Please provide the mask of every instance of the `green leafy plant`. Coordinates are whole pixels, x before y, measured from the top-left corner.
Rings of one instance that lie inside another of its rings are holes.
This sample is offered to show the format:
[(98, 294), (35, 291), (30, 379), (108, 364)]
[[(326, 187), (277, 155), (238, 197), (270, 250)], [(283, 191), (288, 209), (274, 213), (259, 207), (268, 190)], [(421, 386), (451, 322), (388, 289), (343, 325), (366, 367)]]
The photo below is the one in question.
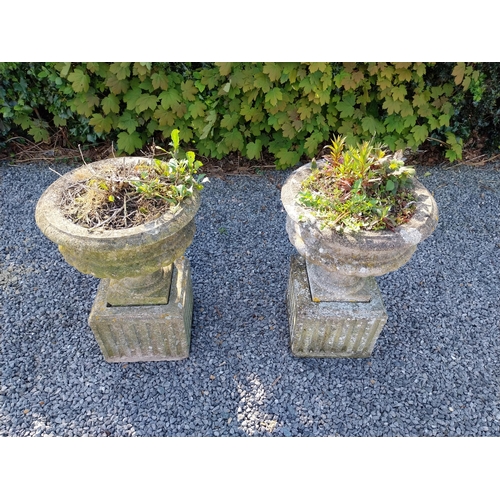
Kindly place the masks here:
[(168, 141), (173, 129), (179, 130), (180, 138), (200, 155), (219, 159), (234, 151), (249, 159), (260, 159), (265, 152), (273, 154), (278, 168), (288, 168), (298, 163), (302, 158), (316, 155), (333, 133), (344, 135), (349, 146), (370, 139), (374, 134), (393, 151), (409, 147), (415, 149), (430, 140), (445, 147), (447, 158), (451, 161), (461, 158), (463, 147), (476, 130), (486, 131), (500, 128), (500, 115), (497, 103), (500, 92), (500, 73), (495, 63), (432, 63), (414, 62), (298, 63), (292, 62), (220, 63), (61, 62), (57, 63), (0, 63), (0, 148), (4, 137), (15, 136), (29, 137), (37, 142), (50, 140), (54, 132), (64, 129), (65, 135), (73, 144), (112, 140), (119, 154), (132, 154), (146, 145), (154, 137), (157, 144)]
[(415, 173), (413, 168), (405, 166), (401, 151), (390, 155), (383, 145), (365, 141), (355, 146), (346, 146), (346, 136), (337, 136), (328, 147), (329, 153), (324, 156), (324, 161), (319, 164), (313, 159), (312, 164), (312, 172), (303, 183), (298, 199), (299, 203), (312, 209), (314, 216), (322, 222), (322, 227), (331, 227), (340, 232), (348, 231), (393, 229), (409, 220), (415, 211), (415, 198), (411, 191), (411, 180)]
[(165, 212), (165, 207), (175, 212), (181, 201), (193, 195), (194, 191), (202, 189), (203, 175), (196, 175), (202, 163), (195, 158), (195, 154), (190, 151), (181, 156), (179, 145), (179, 130), (174, 129), (171, 134), (173, 150), (167, 151), (160, 147), (156, 148), (171, 156), (169, 162), (153, 158), (150, 162), (145, 161), (122, 171), (104, 167), (84, 183), (79, 182), (70, 188), (63, 203), (66, 215), (74, 222), (88, 228), (120, 229), (144, 223), (156, 218)]

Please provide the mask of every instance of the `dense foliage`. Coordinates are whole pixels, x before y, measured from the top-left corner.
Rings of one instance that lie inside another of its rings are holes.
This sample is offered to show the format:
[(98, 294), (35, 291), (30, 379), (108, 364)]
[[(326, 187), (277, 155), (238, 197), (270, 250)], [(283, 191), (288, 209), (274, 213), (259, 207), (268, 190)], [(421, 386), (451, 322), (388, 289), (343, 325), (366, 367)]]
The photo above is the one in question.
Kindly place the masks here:
[(329, 151), (320, 167), (313, 161), (311, 167), (311, 173), (302, 184), (298, 199), (299, 203), (311, 209), (315, 217), (321, 221), (323, 227), (329, 226), (339, 232), (355, 232), (361, 230), (373, 230), (392, 229), (408, 221), (414, 213), (416, 206), (416, 200), (411, 190), (412, 185), (411, 180), (415, 173), (414, 168), (404, 166), (401, 150), (393, 155), (387, 153), (381, 144), (375, 144), (370, 141), (365, 141), (361, 144), (345, 147), (346, 137), (336, 137), (328, 147)]
[(56, 130), (63, 130), (69, 141), (82, 144), (112, 139), (119, 153), (131, 154), (153, 141), (167, 141), (173, 129), (179, 129), (181, 141), (205, 157), (220, 158), (234, 151), (250, 159), (258, 159), (264, 150), (273, 154), (279, 167), (284, 168), (295, 164), (304, 156), (315, 156), (334, 133), (345, 135), (350, 145), (374, 136), (393, 150), (405, 147), (416, 148), (430, 137), (447, 144), (447, 159), (460, 159), (464, 142), (474, 135), (487, 136), (490, 147), (497, 147), (500, 143), (498, 100), (500, 93), (500, 70), (496, 63), (149, 63), (0, 63), (0, 147), (15, 134), (46, 142)]

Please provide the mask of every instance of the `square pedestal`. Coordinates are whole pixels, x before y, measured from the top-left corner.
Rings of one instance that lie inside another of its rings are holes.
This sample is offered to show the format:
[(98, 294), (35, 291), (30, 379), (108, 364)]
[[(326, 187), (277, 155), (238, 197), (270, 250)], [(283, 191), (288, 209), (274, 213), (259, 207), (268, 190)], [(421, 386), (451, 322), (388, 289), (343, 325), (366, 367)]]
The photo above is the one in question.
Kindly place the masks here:
[(111, 362), (161, 361), (186, 359), (189, 355), (193, 300), (189, 260), (183, 256), (174, 262), (172, 273), (168, 303), (159, 305), (111, 306), (107, 303), (106, 296), (110, 280), (102, 279), (89, 317), (89, 323), (106, 361)]
[(374, 278), (369, 278), (366, 288), (372, 297), (370, 302), (313, 302), (309, 285), (305, 261), (301, 256), (293, 256), (291, 261), (287, 297), (287, 302), (291, 339), (291, 348), (294, 355), (301, 357), (362, 358), (371, 356), (375, 342), (387, 320), (387, 315), (378, 286)]

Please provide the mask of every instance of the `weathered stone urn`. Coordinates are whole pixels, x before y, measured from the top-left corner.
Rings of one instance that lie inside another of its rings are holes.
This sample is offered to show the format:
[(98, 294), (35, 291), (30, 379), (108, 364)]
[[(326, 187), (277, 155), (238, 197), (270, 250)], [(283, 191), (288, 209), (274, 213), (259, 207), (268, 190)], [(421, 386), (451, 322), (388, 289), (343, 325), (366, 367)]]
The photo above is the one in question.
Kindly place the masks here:
[(287, 231), (290, 240), (301, 256), (292, 256), (287, 296), (292, 351), (296, 356), (313, 357), (369, 357), (380, 333), (387, 320), (387, 315), (375, 277), (394, 271), (408, 262), (418, 245), (434, 231), (438, 220), (438, 209), (432, 196), (418, 180), (413, 179), (413, 190), (417, 199), (416, 211), (409, 222), (398, 227), (393, 231), (363, 231), (341, 234), (330, 228), (321, 229), (321, 225), (308, 208), (298, 204), (296, 200), (301, 188), (301, 183), (311, 174), (311, 164), (306, 164), (292, 173), (282, 188), (281, 199), (287, 214)]
[(58, 246), (59, 250), (67, 262), (81, 272), (102, 279), (89, 318), (89, 324), (107, 362), (121, 362), (176, 360), (186, 358), (189, 354), (193, 298), (189, 262), (183, 254), (192, 241), (195, 233), (194, 217), (200, 205), (200, 196), (196, 189), (192, 197), (183, 200), (176, 211), (167, 211), (155, 220), (135, 227), (113, 230), (88, 229), (75, 224), (65, 217), (61, 209), (62, 194), (76, 182), (83, 182), (101, 169), (111, 167), (120, 170), (149, 160), (144, 158), (130, 157), (101, 160), (76, 169), (59, 178), (44, 193), (37, 204), (35, 216), (37, 224), (43, 233)]

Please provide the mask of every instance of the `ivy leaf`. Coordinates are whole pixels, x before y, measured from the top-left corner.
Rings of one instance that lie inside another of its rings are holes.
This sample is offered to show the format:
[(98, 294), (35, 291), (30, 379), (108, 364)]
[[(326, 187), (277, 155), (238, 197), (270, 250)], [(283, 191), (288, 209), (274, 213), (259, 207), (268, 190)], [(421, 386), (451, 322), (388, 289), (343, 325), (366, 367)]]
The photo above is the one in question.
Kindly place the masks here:
[(14, 116), (13, 120), (15, 124), (16, 124), (21, 126), (23, 130), (27, 130), (28, 128), (32, 126), (33, 123), (31, 118), (28, 115), (24, 114), (19, 114), (21, 115)]
[(268, 75), (271, 82), (272, 82), (276, 81), (280, 79), (282, 73), (282, 69), (279, 64), (275, 63), (269, 63), (265, 62), (263, 68), (263, 73)]
[(203, 140), (207, 138), (209, 133), (211, 133), (214, 125), (217, 118), (217, 112), (214, 110), (210, 110), (207, 115), (206, 120), (207, 124), (203, 129), (202, 133), (199, 140)]
[(188, 142), (193, 138), (193, 133), (191, 128), (189, 127), (185, 127), (180, 130), (180, 139), (185, 142), (187, 143)]
[(167, 74), (156, 72), (151, 75), (151, 79), (152, 85), (155, 90), (159, 88), (163, 90), (167, 90), (168, 88), (168, 79), (166, 75)]
[(291, 122), (287, 121), (282, 125), (281, 130), (282, 132), (284, 137), (290, 138), (294, 138), (295, 137), (297, 132), (295, 128)]
[(288, 117), (286, 113), (284, 112), (279, 112), (275, 114), (270, 116), (269, 117), (267, 123), (272, 126), (275, 130), (279, 130)]
[(440, 125), (439, 120), (432, 116), (430, 116), (427, 121), (429, 128), (430, 131), (435, 130), (440, 128)]
[(205, 115), (205, 110), (207, 107), (202, 101), (196, 100), (193, 104), (189, 105), (188, 109), (191, 116), (194, 119), (198, 117), (201, 117)]
[(109, 95), (103, 98), (101, 102), (101, 105), (103, 110), (105, 114), (109, 114), (110, 112), (119, 113), (120, 109), (120, 100), (113, 94), (109, 94)]
[(171, 88), (163, 92), (158, 96), (161, 100), (161, 106), (165, 109), (169, 109), (173, 107), (179, 103), (181, 99), (179, 92), (175, 88)]
[(465, 70), (465, 63), (463, 62), (457, 62), (452, 72), (452, 76), (456, 77), (455, 78), (454, 80), (456, 85), (460, 85), (462, 82), (464, 78)]
[(118, 149), (124, 151), (130, 155), (143, 146), (143, 142), (140, 137), (138, 132), (134, 132), (130, 134), (126, 132), (120, 132), (118, 135), (117, 145)]
[(426, 65), (423, 63), (414, 63), (414, 70), (420, 78), (421, 77), (426, 73)]
[(379, 125), (379, 124), (375, 117), (368, 115), (362, 119), (362, 128), (367, 132), (368, 132), (373, 135), (374, 134), (378, 131)]
[(402, 68), (397, 71), (397, 74), (399, 81), (408, 81), (408, 82), (412, 80), (412, 72), (410, 69), (406, 68)]
[(419, 107), (423, 106), (428, 104), (428, 101), (430, 94), (427, 90), (427, 93), (417, 94), (414, 95), (413, 101), (413, 105)]
[(28, 133), (34, 138), (35, 142), (37, 142), (48, 141), (49, 137), (50, 137), (48, 132), (45, 128), (34, 126), (30, 128), (29, 127)]
[(99, 98), (94, 94), (90, 92), (84, 94), (78, 94), (70, 103), (71, 110), (75, 110), (79, 113), (87, 117), (90, 117), (95, 106), (99, 105)]
[(82, 69), (76, 68), (73, 72), (69, 74), (67, 78), (72, 83), (72, 87), (75, 92), (86, 92), (89, 90), (90, 78), (87, 74), (84, 73)]
[(441, 114), (443, 115), (439, 116), (439, 125), (442, 126), (449, 127), (450, 125), (450, 115), (445, 114)]
[(301, 154), (296, 151), (290, 151), (286, 149), (280, 149), (276, 154), (278, 161), (278, 168), (286, 168), (290, 167), (295, 166), (300, 159)]
[(282, 94), (281, 90), (277, 87), (274, 87), (273, 89), (266, 93), (265, 100), (267, 102), (269, 102), (272, 106), (276, 106), (278, 102), (278, 101), (282, 100)]
[(123, 114), (119, 119), (117, 125), (117, 127), (123, 130), (126, 130), (129, 134), (133, 133), (136, 129), (139, 123), (135, 120), (130, 112), (127, 111), (123, 113)]
[(320, 84), (321, 78), (321, 74), (317, 73), (310, 74), (299, 83), (299, 88), (304, 88), (304, 94), (306, 95), (311, 93), (316, 94), (317, 91), (323, 88)]
[(323, 136), (324, 135), (319, 132), (314, 132), (307, 138), (304, 144), (305, 151), (310, 155), (312, 156), (316, 154), (318, 146), (323, 140)]
[(129, 84), (128, 80), (119, 80), (115, 74), (110, 74), (106, 80), (106, 84), (113, 94), (117, 95), (123, 93), (127, 92), (128, 88), (129, 88)]
[[(413, 114), (405, 117), (404, 122), (404, 128), (409, 127), (414, 127), (417, 121), (417, 116)], [(390, 115), (393, 116), (398, 116), (396, 115)], [(400, 133), (402, 131), (401, 129)]]
[(392, 91), (393, 99), (395, 100), (404, 101), (404, 98), (407, 92), (407, 90), (405, 86), (404, 85), (401, 85), (393, 87)]
[(250, 121), (251, 120), (255, 113), (255, 107), (251, 106), (250, 104), (244, 103), (241, 107), (240, 114), (243, 115), (246, 121)]
[(147, 77), (144, 77), (144, 80), (138, 85), (141, 89), (147, 91), (145, 92), (151, 93), (155, 90), (152, 84), (151, 78)]
[(177, 115), (180, 118), (184, 118), (187, 112), (187, 107), (186, 103), (182, 102), (177, 104), (172, 107), (172, 111), (174, 111)]
[(155, 111), (153, 116), (157, 120), (158, 120), (159, 125), (163, 127), (168, 126), (173, 126), (175, 121), (175, 115), (170, 111), (166, 110), (161, 107), (158, 107)]
[(149, 108), (149, 109), (154, 110), (156, 109), (157, 105), (158, 98), (156, 96), (148, 94), (142, 94), (137, 98), (135, 108), (138, 113), (142, 112)]
[(385, 63), (380, 63), (380, 75), (385, 78), (391, 81), (394, 73), (394, 67), (390, 65), (386, 65)]
[(319, 104), (322, 105), (327, 104), (330, 100), (331, 89), (328, 89), (327, 90), (319, 91), (315, 94), (316, 98), (319, 100)]
[(127, 103), (127, 109), (132, 110), (134, 110), (136, 107), (137, 100), (141, 97), (142, 93), (141, 89), (138, 87), (137, 87), (130, 89), (123, 97), (123, 101)]
[(463, 141), (461, 138), (457, 138), (453, 133), (449, 132), (445, 134), (447, 138), (447, 143), (450, 147), (445, 154), (445, 155), (450, 161), (454, 161), (456, 159), (462, 159), (462, 153)]
[(421, 144), (422, 143), (427, 139), (428, 135), (428, 130), (426, 126), (424, 125), (415, 125), (411, 130), (417, 144)]
[(228, 147), (230, 151), (241, 151), (244, 146), (244, 142), (243, 137), (241, 133), (238, 129), (234, 128), (229, 132), (224, 135), (224, 144)]
[(401, 104), (393, 99), (389, 96), (388, 95), (385, 99), (383, 105), (382, 103), (382, 108), (387, 110), (389, 114), (399, 113), (401, 106)]
[(392, 87), (392, 83), (391, 80), (379, 76), (377, 79), (377, 84), (381, 90)]
[(129, 78), (130, 74), (130, 63), (124, 62), (115, 63), (112, 63), (109, 68), (109, 71), (115, 75), (118, 81), (119, 80), (126, 80)]
[(397, 115), (393, 114), (388, 116), (387, 116), (383, 123), (387, 126), (386, 127), (387, 131), (391, 132), (394, 131), (401, 133), (405, 126), (403, 119), (400, 115)]
[(471, 80), (470, 76), (465, 76), (465, 77), (462, 83), (463, 90), (465, 91), (469, 88), (471, 81)]
[(255, 78), (254, 80), (254, 84), (256, 88), (260, 88), (264, 93), (267, 93), (270, 89), (271, 88), (269, 78), (263, 73), (258, 73)]
[(133, 73), (136, 75), (141, 76), (145, 76), (151, 68), (151, 63), (143, 62), (135, 62), (133, 66)]
[(230, 130), (234, 128), (238, 122), (239, 120), (239, 115), (235, 113), (231, 113), (229, 114), (225, 114), (220, 123), (221, 127)]
[(319, 71), (324, 72), (328, 65), (328, 63), (322, 62), (314, 62), (309, 64), (309, 69), (310, 73), (315, 73), (313, 72)]
[(312, 114), (312, 110), (310, 105), (306, 104), (302, 104), (297, 110), (300, 116), (301, 120), (307, 120)]
[(340, 117), (345, 118), (351, 117), (354, 113), (354, 106), (356, 97), (353, 92), (349, 94), (344, 94), (343, 99), (336, 106), (337, 110), (341, 112)]
[(53, 119), (54, 125), (63, 127), (67, 125), (67, 121), (66, 118), (63, 118), (59, 116), (54, 116)]
[(207, 85), (210, 90), (217, 86), (219, 82), (220, 78), (220, 74), (217, 68), (211, 69), (205, 69), (200, 72), (201, 78), (201, 82), (203, 85)]
[(396, 149), (395, 145), (396, 143), (396, 136), (394, 135), (385, 135), (383, 138), (383, 143), (387, 145), (387, 146), (391, 151), (395, 151)]
[(444, 86), (435, 86), (431, 88), (431, 97), (434, 99), (436, 99), (445, 93), (445, 91)]
[(247, 157), (250, 159), (256, 159), (260, 158), (260, 156), (262, 149), (262, 141), (258, 139), (257, 138), (255, 142), (251, 142), (247, 144), (246, 149)]
[(225, 76), (229, 75), (231, 73), (232, 65), (234, 63), (229, 62), (226, 62), (222, 63), (215, 63), (215, 65), (219, 67), (219, 71), (220, 75)]
[(65, 63), (60, 63), (60, 65), (56, 65), (56, 69), (58, 69), (58, 71), (60, 67), (60, 76), (64, 78), (67, 77), (68, 74), (71, 68), (71, 62), (67, 62)]
[(198, 92), (198, 90), (191, 79), (187, 81), (181, 83), (182, 95), (185, 99), (189, 101), (193, 101), (195, 100), (195, 96)]
[(88, 62), (86, 65), (87, 69), (92, 73), (96, 73), (98, 72), (100, 67), (99, 63)]
[(89, 124), (94, 127), (95, 132), (99, 133), (106, 132), (110, 132), (113, 124), (113, 120), (111, 116), (107, 116), (105, 117), (99, 113), (97, 113), (92, 115), (92, 117), (89, 121)]
[(404, 99), (401, 105), (401, 108), (400, 113), (402, 117), (405, 117), (410, 116), (414, 114), (414, 112), (413, 108), (408, 100)]

